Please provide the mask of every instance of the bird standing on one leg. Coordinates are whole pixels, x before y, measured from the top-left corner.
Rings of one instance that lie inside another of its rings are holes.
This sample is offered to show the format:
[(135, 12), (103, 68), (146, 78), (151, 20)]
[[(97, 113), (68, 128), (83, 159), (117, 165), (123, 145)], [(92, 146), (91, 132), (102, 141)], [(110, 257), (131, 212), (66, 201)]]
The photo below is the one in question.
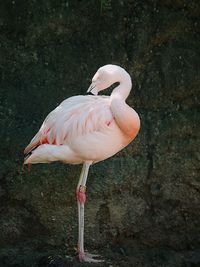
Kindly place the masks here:
[[(84, 253), (84, 206), (86, 199), (86, 182), (90, 165), (108, 158), (112, 156), (129, 144), (136, 136), (140, 128), (140, 120), (138, 115), (132, 108), (127, 105), (125, 101), (131, 91), (132, 85), (130, 75), (122, 68), (116, 65), (106, 65), (98, 69), (92, 80), (92, 83), (87, 91), (89, 95), (84, 96), (80, 95), (71, 97), (65, 100), (55, 109), (50, 113), (44, 121), (39, 131), (34, 137), (24, 151), (25, 155), (24, 164), (49, 163), (55, 161), (61, 161), (65, 163), (76, 164), (83, 164), (83, 166), (77, 187), (76, 192), (78, 207), (78, 223), (79, 227), (78, 242), (79, 261), (92, 262), (99, 262), (99, 260), (93, 258), (91, 254)], [(98, 92), (107, 88), (118, 81), (119, 85), (115, 87), (110, 96), (98, 95)]]

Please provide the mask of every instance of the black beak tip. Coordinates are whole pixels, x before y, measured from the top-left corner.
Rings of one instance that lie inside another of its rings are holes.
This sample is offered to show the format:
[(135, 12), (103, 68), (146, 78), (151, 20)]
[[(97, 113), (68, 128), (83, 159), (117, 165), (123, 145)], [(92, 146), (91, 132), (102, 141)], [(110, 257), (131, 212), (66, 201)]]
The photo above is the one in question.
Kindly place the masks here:
[(94, 97), (94, 94), (90, 91), (85, 93), (87, 94), (85, 95), (93, 95)]

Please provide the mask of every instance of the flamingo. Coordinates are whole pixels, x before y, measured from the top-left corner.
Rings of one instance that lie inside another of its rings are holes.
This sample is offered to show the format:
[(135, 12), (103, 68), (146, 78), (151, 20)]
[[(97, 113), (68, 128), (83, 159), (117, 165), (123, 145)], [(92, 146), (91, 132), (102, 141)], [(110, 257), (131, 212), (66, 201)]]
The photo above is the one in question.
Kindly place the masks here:
[[(104, 261), (98, 259), (93, 255), (85, 252), (84, 247), (84, 208), (86, 200), (86, 183), (90, 166), (95, 163), (102, 161), (112, 156), (125, 147), (135, 138), (139, 131), (140, 127), (140, 120), (138, 114), (125, 102), (131, 90), (132, 86), (130, 75), (120, 66), (110, 64), (99, 68), (93, 77), (92, 82), (87, 91), (87, 95), (80, 95), (71, 97), (65, 100), (47, 116), (38, 132), (31, 141), (24, 151), (25, 156), (24, 160), (24, 164), (48, 163), (56, 161), (60, 161), (70, 164), (83, 164), (82, 169), (76, 190), (76, 196), (78, 207), (78, 255), (80, 262), (97, 262)], [(99, 92), (109, 87), (118, 81), (118, 84), (112, 92), (110, 96), (98, 95)]]

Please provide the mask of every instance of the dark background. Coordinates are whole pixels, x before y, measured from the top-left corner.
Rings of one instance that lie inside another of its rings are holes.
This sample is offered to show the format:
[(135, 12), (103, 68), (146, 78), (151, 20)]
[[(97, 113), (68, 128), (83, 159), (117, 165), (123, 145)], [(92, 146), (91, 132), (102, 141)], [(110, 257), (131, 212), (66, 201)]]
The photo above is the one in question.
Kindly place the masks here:
[(92, 0), (88, 1), (40, 0), (8, 0), (0, 2), (0, 144), (0, 267), (13, 267), (80, 266), (75, 258), (77, 237), (77, 211), (75, 197), (75, 190), (81, 166), (72, 166), (59, 163), (32, 166), (30, 173), (21, 171), (24, 148), (39, 128), (46, 115), (63, 100), (70, 96), (85, 93), (93, 75), (100, 66), (110, 63), (122, 66), (130, 73), (133, 81), (133, 89), (127, 102), (139, 113), (141, 120), (141, 130), (134, 142), (125, 149), (110, 159), (92, 166), (88, 181), (88, 201), (86, 207), (86, 215), (85, 244), (89, 251), (101, 254), (107, 261), (100, 266), (137, 266), (141, 267), (162, 266), (170, 267), (177, 266), (196, 267), (200, 266), (200, 186), (199, 163), (200, 159), (199, 142), (200, 63), (200, 1), (168, 0), (153, 1), (129, 0)]

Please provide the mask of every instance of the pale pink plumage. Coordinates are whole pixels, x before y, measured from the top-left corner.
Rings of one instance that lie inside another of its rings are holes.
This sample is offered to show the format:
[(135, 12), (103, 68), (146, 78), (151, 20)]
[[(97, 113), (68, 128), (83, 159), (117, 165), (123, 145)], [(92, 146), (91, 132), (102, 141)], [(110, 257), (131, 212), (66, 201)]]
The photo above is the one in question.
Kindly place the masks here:
[[(79, 210), (79, 259), (85, 261), (95, 261), (85, 256), (83, 245), (83, 235), (81, 225), (81, 219), (84, 214), (81, 208), (85, 204), (83, 200), (85, 195), (81, 188), (85, 187), (88, 171), (91, 164), (105, 159), (112, 156), (130, 143), (134, 139), (138, 132), (140, 127), (140, 121), (136, 112), (125, 103), (125, 101), (131, 89), (131, 80), (129, 75), (125, 70), (118, 66), (114, 65), (107, 65), (100, 68), (94, 76), (88, 91), (95, 95), (75, 96), (65, 100), (55, 109), (49, 114), (43, 123), (39, 131), (31, 141), (24, 151), (26, 155), (24, 164), (45, 163), (55, 161), (62, 161), (66, 163), (76, 164), (85, 163), (83, 172), (81, 175), (77, 189), (77, 198)], [(121, 83), (113, 90), (111, 96), (101, 96), (97, 95), (99, 91), (105, 89), (115, 82)]]
[(110, 108), (110, 98), (105, 96), (89, 96), (76, 96), (65, 100), (54, 110), (49, 114), (43, 123), (39, 131), (32, 140), (28, 147), (26, 148), (25, 153), (29, 153), (34, 147), (37, 147), (27, 159), (25, 163), (35, 163), (55, 161), (60, 160), (69, 163), (83, 163), (84, 161), (91, 160), (95, 162), (105, 159), (111, 156), (128, 144), (123, 134), (117, 126)]

